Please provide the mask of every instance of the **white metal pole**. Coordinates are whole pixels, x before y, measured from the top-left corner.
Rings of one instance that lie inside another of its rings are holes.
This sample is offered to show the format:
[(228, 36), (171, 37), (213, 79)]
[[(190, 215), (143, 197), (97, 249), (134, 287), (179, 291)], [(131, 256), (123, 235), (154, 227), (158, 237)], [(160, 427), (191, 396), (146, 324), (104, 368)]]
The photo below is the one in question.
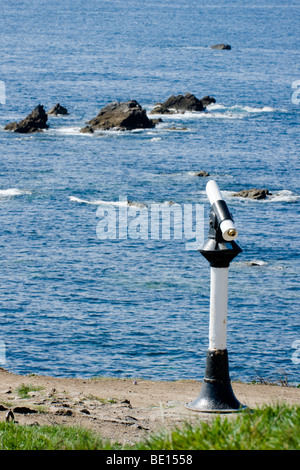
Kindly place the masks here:
[(229, 268), (219, 268), (211, 267), (210, 305), (210, 312), (209, 335), (209, 350), (226, 350), (227, 334), (227, 314), (228, 292), (228, 274)]

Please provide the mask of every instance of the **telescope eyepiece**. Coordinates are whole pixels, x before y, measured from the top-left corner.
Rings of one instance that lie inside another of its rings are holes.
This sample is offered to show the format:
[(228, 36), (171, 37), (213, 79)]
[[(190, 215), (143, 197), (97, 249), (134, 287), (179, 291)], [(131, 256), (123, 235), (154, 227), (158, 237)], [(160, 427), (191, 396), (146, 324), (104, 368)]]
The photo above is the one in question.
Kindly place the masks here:
[(234, 237), (238, 234), (237, 233), (236, 229), (231, 228), (233, 229), (228, 230), (228, 234), (230, 237)]

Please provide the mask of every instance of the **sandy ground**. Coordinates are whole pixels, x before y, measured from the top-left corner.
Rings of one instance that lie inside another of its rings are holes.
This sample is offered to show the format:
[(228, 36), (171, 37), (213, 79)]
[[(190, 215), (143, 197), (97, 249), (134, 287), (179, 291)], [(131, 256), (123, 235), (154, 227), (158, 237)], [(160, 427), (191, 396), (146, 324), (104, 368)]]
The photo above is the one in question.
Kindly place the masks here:
[[(79, 425), (97, 432), (105, 439), (124, 444), (132, 444), (156, 432), (166, 428), (170, 429), (180, 425), (187, 421), (191, 422), (195, 420), (210, 420), (216, 415), (211, 413), (200, 413), (189, 410), (185, 405), (196, 398), (200, 392), (201, 382), (193, 381), (174, 381), (166, 382), (135, 379), (113, 379), (109, 378), (89, 379), (56, 378), (43, 376), (23, 376), (10, 373), (4, 369), (0, 369), (0, 421), (8, 420), (7, 415), (11, 409), (15, 421), (21, 424), (33, 425), (38, 424), (53, 425), (57, 424), (70, 425)], [(300, 388), (271, 385), (232, 383), (232, 387), (236, 396), (241, 403), (253, 409), (266, 404), (286, 403), (291, 404), (300, 404)], [(29, 392), (28, 398), (20, 398), (17, 388), (24, 384), (39, 389)], [(232, 413), (225, 415), (233, 418), (238, 414)]]

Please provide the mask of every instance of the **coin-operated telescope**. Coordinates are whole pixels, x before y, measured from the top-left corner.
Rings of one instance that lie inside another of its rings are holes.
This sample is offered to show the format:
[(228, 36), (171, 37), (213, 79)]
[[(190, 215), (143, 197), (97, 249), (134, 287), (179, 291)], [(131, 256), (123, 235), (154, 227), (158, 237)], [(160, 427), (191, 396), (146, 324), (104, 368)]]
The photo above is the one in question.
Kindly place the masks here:
[(245, 407), (238, 401), (233, 392), (229, 375), (228, 354), (226, 345), (227, 337), (227, 314), (228, 292), (228, 273), (230, 263), (242, 250), (235, 241), (238, 235), (232, 216), (223, 198), (216, 182), (212, 180), (207, 183), (206, 190), (211, 206), (209, 218), (209, 232), (208, 237), (203, 246), (199, 251), (210, 262), (211, 272), (210, 300), (209, 345), (206, 360), (206, 370), (200, 393), (196, 399), (186, 406), (190, 409), (195, 411), (212, 412), (231, 412), (240, 410)]

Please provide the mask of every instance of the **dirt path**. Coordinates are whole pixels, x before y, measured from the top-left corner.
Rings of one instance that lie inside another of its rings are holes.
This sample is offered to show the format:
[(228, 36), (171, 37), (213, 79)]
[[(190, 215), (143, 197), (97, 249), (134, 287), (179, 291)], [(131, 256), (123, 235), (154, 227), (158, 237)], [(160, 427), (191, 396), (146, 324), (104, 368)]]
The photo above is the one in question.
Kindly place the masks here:
[[(9, 410), (13, 410), (14, 420), (21, 424), (49, 424), (79, 425), (97, 432), (104, 438), (116, 442), (132, 444), (152, 433), (167, 427), (175, 427), (186, 421), (201, 420), (210, 420), (214, 415), (210, 413), (197, 413), (186, 408), (185, 404), (197, 397), (201, 387), (201, 383), (196, 381), (181, 381), (165, 382), (128, 379), (112, 379), (108, 378), (94, 379), (68, 379), (39, 376), (25, 376), (15, 375), (0, 368), (0, 420), (4, 421)], [(232, 383), (234, 393), (240, 402), (252, 408), (258, 407), (264, 404), (286, 403), (291, 404), (300, 404), (300, 389), (270, 385)], [(23, 384), (36, 389), (28, 392), (28, 398), (21, 398), (17, 390)]]

